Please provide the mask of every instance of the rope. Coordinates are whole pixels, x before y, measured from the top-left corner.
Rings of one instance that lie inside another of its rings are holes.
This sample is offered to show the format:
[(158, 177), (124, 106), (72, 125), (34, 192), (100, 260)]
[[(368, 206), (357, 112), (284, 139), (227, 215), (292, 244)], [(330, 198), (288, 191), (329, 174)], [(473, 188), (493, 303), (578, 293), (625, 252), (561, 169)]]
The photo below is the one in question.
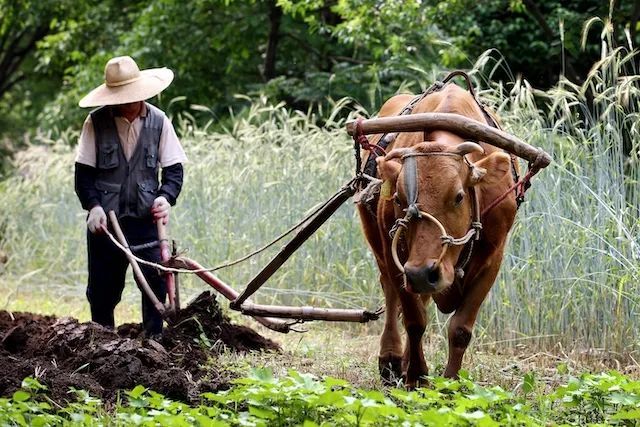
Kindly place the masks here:
[(478, 231), (476, 228), (471, 228), (463, 237), (459, 238), (455, 238), (450, 235), (445, 235), (441, 237), (442, 244), (446, 245), (450, 245), (459, 246), (464, 245), (471, 240)]
[(524, 177), (517, 182), (512, 186), (504, 193), (499, 197), (492, 202), (482, 211), (481, 216), (482, 217), (490, 211), (505, 199), (512, 191), (517, 189), (518, 197), (524, 198), (524, 194), (529, 187), (531, 178), (537, 173), (537, 169), (531, 168)]
[(386, 155), (386, 150), (382, 147), (370, 143), (367, 137), (364, 133), (362, 126), (363, 118), (359, 117), (356, 121), (356, 129), (353, 138), (356, 143), (365, 150), (369, 151), (376, 156), (381, 155)]
[[(277, 243), (301, 227), (335, 199), (344, 189), (352, 185), (357, 181), (367, 177), (361, 177), (352, 179), (326, 201), (297, 223), (270, 242), (242, 257), (235, 260), (226, 262), (210, 268), (205, 268), (194, 270), (174, 268), (165, 266), (161, 264), (149, 261), (132, 254), (133, 257), (138, 263), (150, 266), (164, 272), (179, 273), (188, 273), (195, 274), (203, 272), (212, 272), (236, 265), (246, 260), (263, 252)], [(101, 228), (114, 244), (123, 252), (127, 252), (127, 248), (121, 244), (107, 228)]]

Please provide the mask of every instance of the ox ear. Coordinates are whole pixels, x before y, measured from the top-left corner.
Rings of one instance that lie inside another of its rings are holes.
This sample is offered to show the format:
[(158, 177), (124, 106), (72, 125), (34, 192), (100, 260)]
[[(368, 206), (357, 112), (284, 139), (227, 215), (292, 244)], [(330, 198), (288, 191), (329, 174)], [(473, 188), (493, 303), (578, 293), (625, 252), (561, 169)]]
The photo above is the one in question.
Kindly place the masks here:
[(383, 200), (391, 200), (396, 190), (396, 185), (398, 177), (402, 167), (400, 162), (393, 160), (387, 160), (379, 156), (376, 160), (378, 169), (378, 174), (383, 181), (380, 190), (380, 198)]
[(509, 172), (511, 164), (511, 158), (507, 153), (501, 152), (494, 152), (488, 156), (474, 163), (470, 175), (470, 185), (476, 185), (479, 181), (483, 185), (492, 185), (503, 179)]
[(399, 148), (393, 150), (383, 157), (377, 157), (376, 159), (379, 175), (383, 181), (388, 181), (394, 189), (399, 174), (402, 168), (402, 156), (413, 151), (409, 148)]
[[(382, 180), (386, 182), (390, 182), (394, 188), (400, 172), (402, 168), (402, 164), (396, 160), (399, 157), (393, 157), (389, 158), (388, 159), (389, 155), (385, 157), (380, 157), (376, 158), (378, 173)], [(394, 153), (391, 151), (390, 155)]]
[(384, 157), (376, 157), (378, 173), (379, 176), (383, 181), (380, 191), (380, 198), (387, 200), (391, 200), (396, 190), (396, 185), (398, 177), (402, 169), (402, 159), (404, 155), (414, 151), (410, 148), (399, 148), (391, 151)]

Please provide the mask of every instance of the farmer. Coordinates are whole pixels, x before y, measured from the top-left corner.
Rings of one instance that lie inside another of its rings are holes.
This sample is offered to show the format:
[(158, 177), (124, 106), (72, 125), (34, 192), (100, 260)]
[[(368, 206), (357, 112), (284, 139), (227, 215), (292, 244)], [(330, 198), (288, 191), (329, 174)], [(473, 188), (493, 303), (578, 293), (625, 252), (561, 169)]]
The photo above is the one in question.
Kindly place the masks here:
[[(144, 101), (158, 94), (171, 84), (173, 72), (166, 68), (141, 70), (130, 56), (112, 58), (106, 64), (103, 84), (93, 90), (79, 102), (80, 107), (101, 107), (92, 111), (85, 120), (80, 137), (75, 164), (75, 190), (83, 208), (87, 210), (88, 275), (87, 297), (90, 304), (92, 320), (108, 328), (114, 328), (114, 309), (121, 299), (128, 262), (123, 252), (115, 246), (104, 232), (107, 222), (107, 213), (112, 210), (116, 213), (129, 245), (134, 246), (158, 241), (157, 221), (168, 222), (171, 208), (175, 204), (183, 183), (183, 164), (187, 159), (171, 122), (161, 110)], [(143, 292), (142, 301), (143, 326), (147, 336), (158, 336), (162, 331), (162, 318)], [(152, 290), (162, 303), (166, 298), (166, 280), (155, 268), (141, 265), (142, 270)], [(135, 255), (155, 263), (161, 261), (160, 248), (156, 245), (137, 250)], [(161, 182), (157, 178), (162, 167)]]

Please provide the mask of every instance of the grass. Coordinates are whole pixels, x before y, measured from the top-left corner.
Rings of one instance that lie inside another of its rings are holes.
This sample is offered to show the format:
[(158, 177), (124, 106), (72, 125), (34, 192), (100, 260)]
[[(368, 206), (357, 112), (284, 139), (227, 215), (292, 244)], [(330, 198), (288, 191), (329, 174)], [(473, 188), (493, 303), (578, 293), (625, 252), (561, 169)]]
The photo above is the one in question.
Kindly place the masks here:
[[(230, 377), (247, 376), (252, 367), (267, 367), (277, 376), (285, 376), (290, 369), (315, 375), (320, 378), (327, 376), (344, 379), (356, 387), (366, 389), (383, 389), (377, 367), (377, 356), (379, 336), (374, 328), (365, 327), (358, 331), (349, 331), (336, 325), (309, 324), (307, 333), (282, 335), (270, 331), (254, 323), (250, 324), (262, 334), (281, 344), (283, 353), (257, 353), (241, 354), (230, 352), (223, 354), (211, 362), (215, 372), (220, 373), (220, 366), (230, 370)], [(522, 385), (523, 375), (535, 371), (541, 392), (547, 392), (570, 378), (586, 372), (597, 373), (614, 369), (636, 379), (640, 379), (640, 364), (627, 355), (596, 349), (584, 350), (566, 349), (559, 345), (547, 351), (540, 350), (535, 345), (519, 344), (507, 348), (500, 342), (473, 342), (466, 354), (463, 366), (479, 385), (497, 385), (507, 390), (517, 391)], [(447, 342), (443, 334), (428, 334), (425, 339), (424, 351), (430, 375), (442, 375), (447, 359)]]

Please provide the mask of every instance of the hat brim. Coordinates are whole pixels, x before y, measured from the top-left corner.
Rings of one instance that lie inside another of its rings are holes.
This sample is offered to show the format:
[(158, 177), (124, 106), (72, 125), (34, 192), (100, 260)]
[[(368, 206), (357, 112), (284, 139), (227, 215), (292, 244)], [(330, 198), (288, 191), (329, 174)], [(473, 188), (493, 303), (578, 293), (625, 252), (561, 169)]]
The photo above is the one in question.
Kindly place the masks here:
[(78, 102), (80, 107), (93, 107), (109, 105), (117, 105), (141, 101), (148, 99), (160, 93), (170, 85), (174, 76), (173, 72), (167, 68), (157, 68), (153, 69), (140, 70), (140, 79), (125, 85), (114, 87), (110, 87), (105, 84), (103, 84), (93, 90)]

